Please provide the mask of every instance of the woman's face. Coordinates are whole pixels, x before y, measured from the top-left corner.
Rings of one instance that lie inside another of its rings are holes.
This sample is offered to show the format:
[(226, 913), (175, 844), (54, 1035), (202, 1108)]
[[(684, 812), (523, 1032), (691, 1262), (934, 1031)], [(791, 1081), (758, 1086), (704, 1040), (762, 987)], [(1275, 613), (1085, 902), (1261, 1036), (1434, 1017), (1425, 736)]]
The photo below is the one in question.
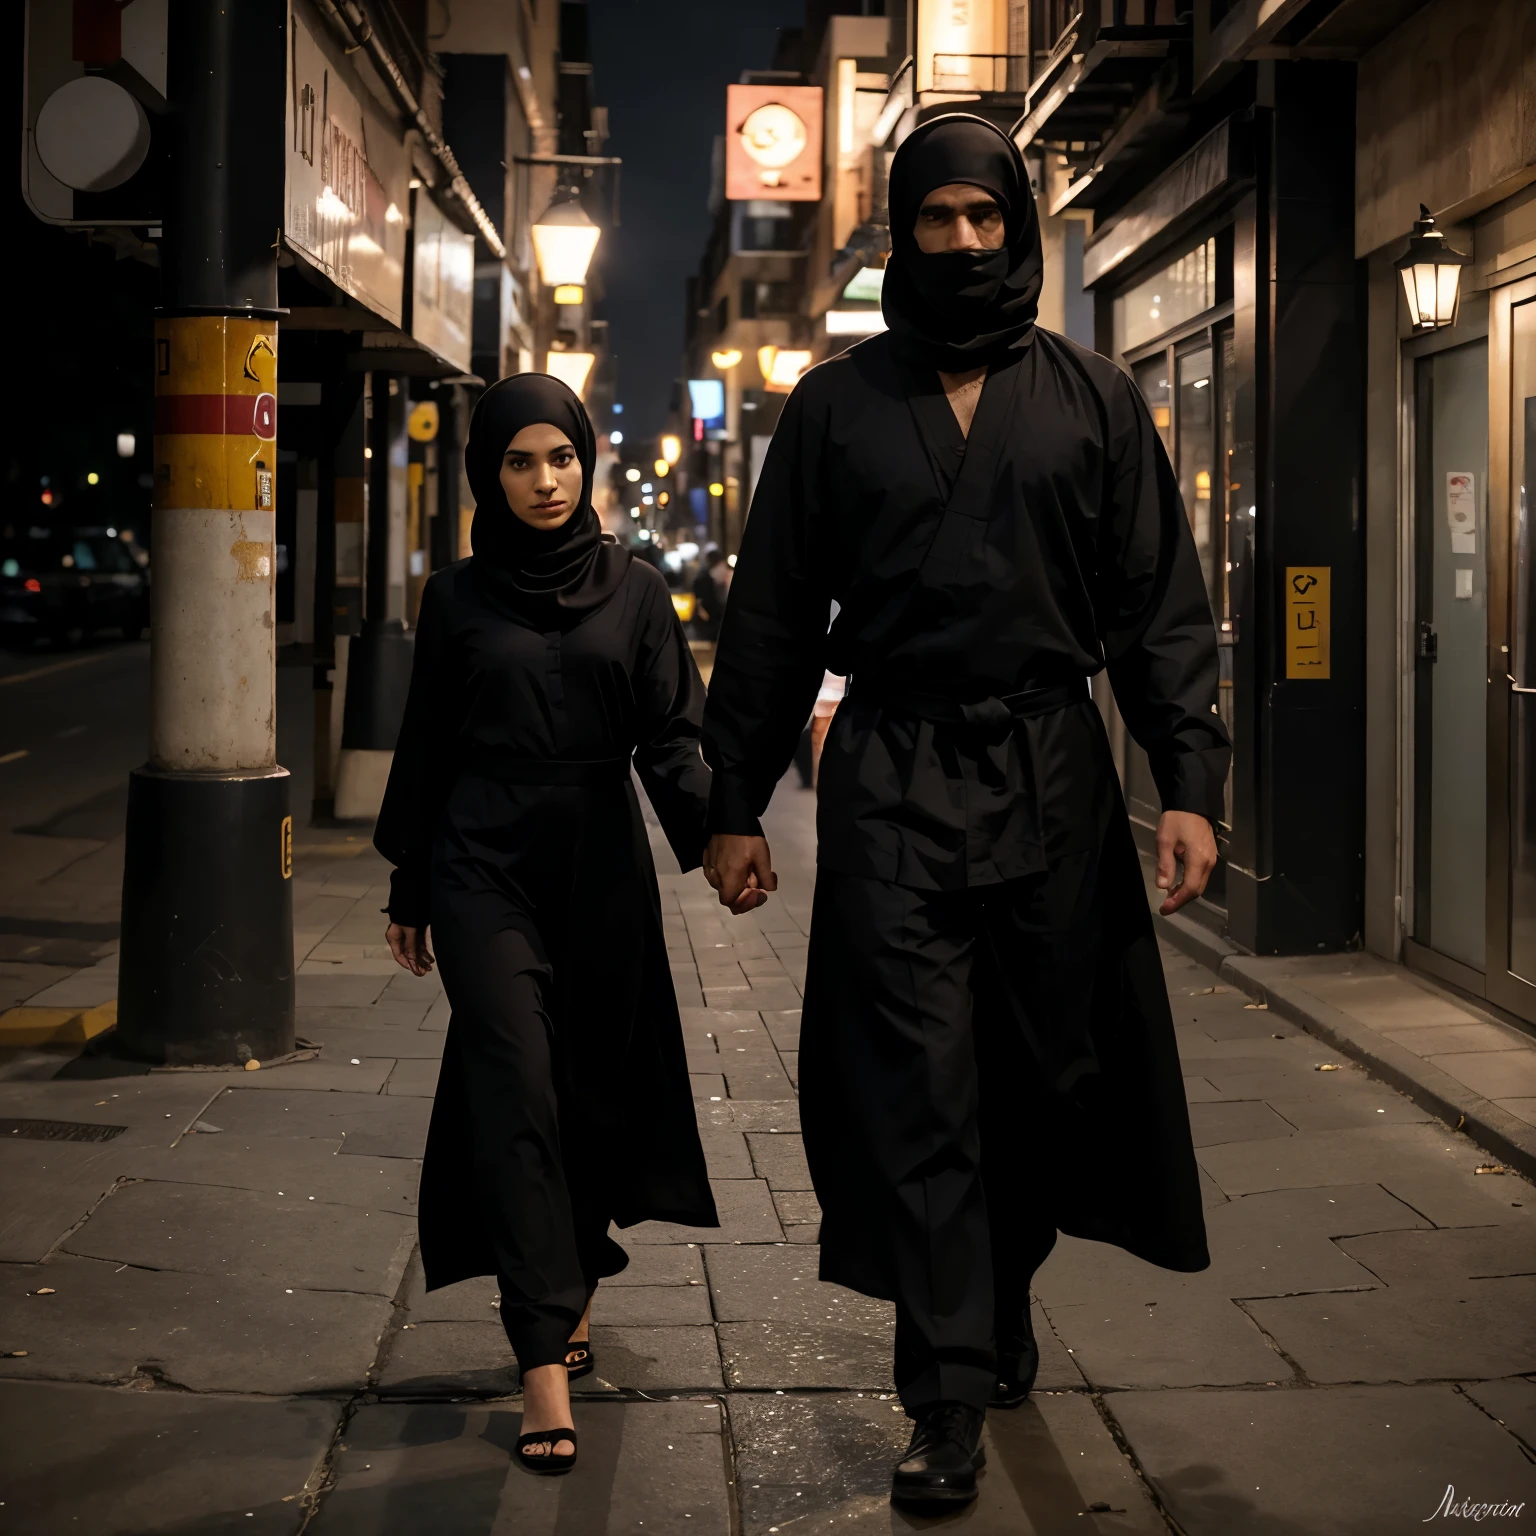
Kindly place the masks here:
[(500, 481), (512, 512), (522, 521), (540, 530), (558, 529), (572, 516), (580, 501), (584, 474), (575, 448), (562, 430), (551, 424), (537, 423), (521, 429), (506, 448), (500, 472)]

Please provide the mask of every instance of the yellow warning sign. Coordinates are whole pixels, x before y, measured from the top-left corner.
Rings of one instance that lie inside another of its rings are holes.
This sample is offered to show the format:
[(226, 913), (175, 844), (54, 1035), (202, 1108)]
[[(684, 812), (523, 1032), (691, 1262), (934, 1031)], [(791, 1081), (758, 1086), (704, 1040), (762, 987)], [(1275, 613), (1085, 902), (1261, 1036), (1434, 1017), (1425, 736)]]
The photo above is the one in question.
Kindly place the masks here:
[(1286, 567), (1285, 573), (1286, 679), (1326, 679), (1330, 678), (1331, 567), (1327, 566)]
[(412, 408), (407, 421), (408, 436), (414, 441), (429, 442), (435, 439), (439, 430), (439, 407), (436, 401), (420, 401)]

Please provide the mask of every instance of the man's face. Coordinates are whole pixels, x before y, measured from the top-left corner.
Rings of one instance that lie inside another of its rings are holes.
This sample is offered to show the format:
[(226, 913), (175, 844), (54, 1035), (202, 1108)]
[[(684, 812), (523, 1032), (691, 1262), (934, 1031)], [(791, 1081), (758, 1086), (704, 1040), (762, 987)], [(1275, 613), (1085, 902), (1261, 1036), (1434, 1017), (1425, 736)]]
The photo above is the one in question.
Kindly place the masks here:
[(994, 198), (979, 187), (960, 182), (939, 187), (927, 195), (918, 213), (914, 233), (919, 249), (925, 253), (966, 250), (996, 250), (1004, 244), (1005, 229), (1002, 211)]

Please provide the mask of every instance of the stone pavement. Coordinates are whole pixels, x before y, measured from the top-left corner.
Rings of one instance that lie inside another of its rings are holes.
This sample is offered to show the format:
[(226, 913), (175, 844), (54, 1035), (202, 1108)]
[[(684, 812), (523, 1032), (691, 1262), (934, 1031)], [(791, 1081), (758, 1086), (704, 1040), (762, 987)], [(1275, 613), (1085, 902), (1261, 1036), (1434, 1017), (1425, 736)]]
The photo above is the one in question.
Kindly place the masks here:
[[(313, 1060), (252, 1071), (88, 1077), (49, 1050), (11, 1051), (0, 1067), (0, 1530), (19, 1536), (316, 1532), (316, 1536), (703, 1536), (919, 1531), (939, 1523), (891, 1510), (887, 1477), (909, 1429), (889, 1390), (890, 1308), (816, 1281), (817, 1212), (799, 1137), (794, 1087), (812, 861), (810, 798), (786, 784), (770, 814), (782, 895), (748, 920), (729, 919), (697, 876), (663, 875), (664, 903), (700, 1123), (724, 1224), (709, 1231), (650, 1225), (623, 1234), (632, 1266), (597, 1294), (593, 1337), (598, 1366), (574, 1409), (583, 1459), (574, 1477), (539, 1481), (510, 1464), (520, 1403), (490, 1281), (424, 1295), (413, 1245), (416, 1173), (447, 1017), (439, 986), (396, 969), (382, 943), (384, 868), (360, 835), (311, 832), (296, 850), (300, 1033), (321, 1047)], [(1416, 1104), (1183, 954), (1165, 950), (1206, 1197), (1214, 1265), (1204, 1275), (1174, 1276), (1095, 1244), (1064, 1239), (1035, 1282), (1043, 1362), (1039, 1390), (1023, 1409), (991, 1415), (981, 1501), (951, 1523), (976, 1536), (1185, 1532), (1185, 1536), (1367, 1536), (1419, 1528), (1444, 1498), (1536, 1503), (1536, 1191)], [(112, 995), (111, 956), (67, 975), (37, 967), (56, 998), (91, 1007)]]

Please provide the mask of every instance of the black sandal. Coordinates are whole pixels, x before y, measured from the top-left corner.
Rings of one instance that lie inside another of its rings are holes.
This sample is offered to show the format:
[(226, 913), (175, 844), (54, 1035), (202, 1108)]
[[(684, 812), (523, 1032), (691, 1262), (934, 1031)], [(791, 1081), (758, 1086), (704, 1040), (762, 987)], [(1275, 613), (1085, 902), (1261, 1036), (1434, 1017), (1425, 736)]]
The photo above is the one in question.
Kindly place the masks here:
[[(568, 1342), (566, 1366), (569, 1380), (574, 1380), (592, 1372), (595, 1368), (595, 1355), (591, 1347), (590, 1340)], [(573, 1360), (569, 1357), (573, 1351), (581, 1351), (579, 1358)]]
[[(553, 1447), (559, 1440), (569, 1440), (574, 1448), (577, 1444), (577, 1434), (572, 1428), (556, 1428), (519, 1435), (517, 1442), (518, 1459), (525, 1469), (537, 1475), (557, 1475), (569, 1472), (575, 1465), (577, 1458), (576, 1449), (568, 1454), (555, 1454)], [(549, 1445), (549, 1450), (541, 1456), (528, 1456), (525, 1447), (537, 1444)]]

